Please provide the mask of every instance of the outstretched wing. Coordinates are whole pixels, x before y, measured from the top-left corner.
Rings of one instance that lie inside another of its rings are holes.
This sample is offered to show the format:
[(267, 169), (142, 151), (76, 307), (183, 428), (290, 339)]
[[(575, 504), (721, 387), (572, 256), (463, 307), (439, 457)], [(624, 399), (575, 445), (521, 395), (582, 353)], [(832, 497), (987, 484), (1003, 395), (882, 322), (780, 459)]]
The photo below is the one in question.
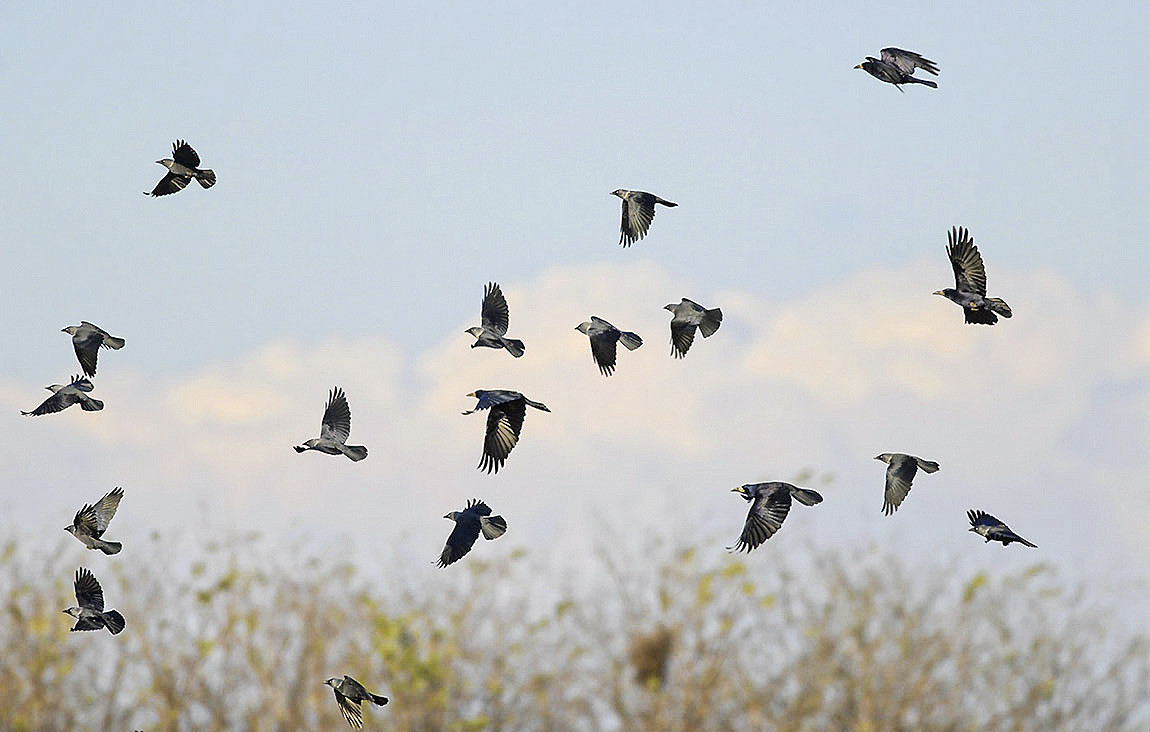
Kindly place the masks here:
[(481, 320), (482, 326), (500, 336), (506, 335), (509, 324), (509, 307), (498, 283), (491, 282), (485, 289), (481, 312)]
[(979, 252), (965, 227), (954, 227), (948, 234), (947, 254), (951, 261), (956, 283), (956, 289), (961, 292), (976, 294), (982, 296), (986, 296), (986, 276), (983, 261)]
[(672, 354), (677, 358), (683, 358), (691, 346), (694, 338), (697, 326), (693, 323), (680, 319), (676, 316), (670, 323)]
[(197, 168), (200, 164), (200, 158), (194, 149), (183, 140), (177, 140), (173, 145), (173, 160), (179, 164), (189, 168)]
[(730, 548), (736, 551), (752, 551), (772, 536), (779, 530), (789, 511), (792, 501), (789, 490), (783, 488), (774, 490), (767, 494), (756, 497), (751, 504), (742, 534), (735, 546)]
[(123, 494), (122, 488), (116, 487), (96, 503), (84, 506), (75, 516), (74, 525), (81, 528), (83, 532), (96, 538), (101, 538), (115, 514)]
[(85, 568), (79, 568), (76, 573), (74, 587), (77, 603), (79, 607), (93, 610), (97, 612), (102, 612), (104, 607), (104, 600), (101, 587), (91, 572)]
[(883, 511), (884, 515), (890, 515), (897, 510), (910, 491), (912, 482), (917, 470), (917, 462), (913, 459), (895, 457), (889, 464), (886, 471)]
[(321, 439), (328, 439), (344, 444), (350, 435), (351, 417), (350, 410), (344, 393), (341, 388), (336, 387), (331, 390), (321, 424)]
[(615, 369), (617, 358), (617, 345), (619, 337), (619, 332), (608, 324), (608, 329), (594, 331), (589, 337), (590, 345), (593, 357), (601, 372), (605, 376), (610, 376)]
[(479, 468), (489, 473), (496, 472), (502, 467), (511, 451), (517, 444), (524, 420), (526, 405), (522, 398), (517, 400), (494, 405), (488, 415), (483, 453)]
[(89, 376), (95, 376), (99, 350), (104, 341), (104, 335), (99, 329), (89, 330), (85, 338), (78, 338), (74, 335), (72, 340), (77, 358), (85, 374)]
[(363, 726), (362, 712), (358, 701), (353, 702), (338, 691), (333, 689), (340, 711), (343, 716), (350, 726), (355, 729), (361, 729)]
[(895, 65), (899, 70), (908, 75), (912, 75), (916, 67), (921, 68), (933, 75), (938, 75), (939, 69), (934, 62), (913, 51), (908, 51), (892, 47), (881, 49), (882, 61)]
[(478, 538), (480, 533), (481, 523), (478, 515), (469, 514), (465, 511), (458, 514), (454, 528), (447, 540), (437, 564), (441, 569), (457, 561), (469, 552)]
[(168, 195), (179, 191), (186, 187), (192, 178), (189, 176), (182, 176), (169, 172), (161, 180), (149, 194), (154, 197)]
[(72, 404), (76, 401), (75, 395), (69, 395), (62, 390), (53, 394), (32, 411), (28, 412), (21, 412), (27, 416), (39, 416), (59, 412)]
[(620, 243), (624, 247), (628, 247), (636, 241), (645, 237), (653, 220), (655, 200), (654, 196), (648, 193), (640, 192), (633, 192), (629, 197), (623, 200)]

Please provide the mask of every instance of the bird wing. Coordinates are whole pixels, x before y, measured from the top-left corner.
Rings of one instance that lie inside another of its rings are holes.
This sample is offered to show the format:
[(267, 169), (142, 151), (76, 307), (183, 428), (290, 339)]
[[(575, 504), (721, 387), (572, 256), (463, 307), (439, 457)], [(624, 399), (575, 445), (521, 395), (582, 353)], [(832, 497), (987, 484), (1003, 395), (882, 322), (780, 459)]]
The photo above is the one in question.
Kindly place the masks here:
[(454, 528), (447, 540), (438, 562), (439, 567), (445, 567), (457, 561), (469, 552), (480, 535), (481, 522), (477, 515), (468, 515), (465, 510), (457, 519)]
[(363, 723), (362, 712), (358, 702), (353, 702), (338, 691), (333, 689), (340, 711), (345, 719), (352, 728), (357, 729), (362, 729)]
[(499, 470), (516, 444), (520, 435), (525, 415), (526, 405), (523, 399), (494, 405), (488, 416), (485, 435), (483, 455), (479, 468), (491, 473)]
[(44, 400), (40, 405), (30, 412), (26, 412), (25, 415), (38, 416), (59, 412), (75, 403), (78, 399), (78, 395), (73, 392), (67, 392), (61, 390)]
[(71, 631), (83, 631), (98, 630), (104, 626), (95, 620), (95, 618), (86, 617), (81, 619), (78, 619)]
[(917, 470), (917, 464), (914, 459), (900, 458), (893, 458), (886, 471), (883, 512), (886, 516), (894, 513), (905, 499), (911, 488), (911, 484)]
[(350, 435), (351, 417), (350, 410), (344, 392), (338, 387), (334, 387), (329, 395), (329, 400), (325, 408), (321, 426), (321, 439), (328, 439), (344, 444)]
[(102, 612), (104, 607), (104, 600), (101, 587), (92, 573), (85, 568), (80, 568), (77, 572), (75, 577), (74, 588), (78, 606), (98, 612)]
[(117, 510), (123, 495), (123, 488), (117, 487), (105, 495), (95, 504), (82, 509), (85, 528), (93, 528), (92, 535), (96, 538), (100, 538), (109, 525)]
[(200, 158), (194, 149), (183, 140), (177, 140), (173, 145), (173, 160), (179, 164), (189, 168), (197, 168), (200, 164)]
[(509, 325), (509, 307), (498, 283), (491, 282), (485, 289), (481, 312), (481, 322), (484, 329), (492, 331), (497, 335), (502, 336), (506, 333)]
[(678, 358), (682, 358), (692, 345), (696, 329), (696, 325), (692, 323), (679, 319), (677, 315), (670, 322), (672, 353)]
[(85, 374), (89, 376), (95, 375), (99, 350), (104, 341), (104, 334), (98, 329), (88, 331), (87, 336), (80, 338), (78, 334), (72, 338), (74, 349), (79, 362)]
[(620, 244), (626, 248), (638, 240), (644, 238), (653, 220), (654, 214), (654, 196), (647, 193), (636, 192), (623, 200)]
[(355, 679), (345, 674), (343, 678), (342, 690), (345, 696), (351, 699), (358, 700), (366, 699), (369, 695), (365, 687)]
[(492, 511), (488, 505), (481, 500), (475, 499), (469, 499), (464, 512), (470, 512), (480, 516), (487, 516), (491, 515)]
[(948, 241), (947, 252), (951, 262), (955, 277), (957, 290), (982, 296), (986, 296), (986, 275), (983, 261), (979, 252), (965, 227), (954, 227), (948, 234)]
[(785, 487), (772, 490), (768, 493), (758, 496), (752, 501), (742, 534), (733, 549), (737, 551), (749, 551), (757, 547), (771, 537), (779, 530), (789, 511), (792, 501), (789, 490)]
[(186, 187), (192, 178), (189, 176), (182, 176), (169, 172), (161, 180), (149, 194), (154, 197), (168, 195), (179, 191)]
[(615, 368), (617, 357), (617, 345), (620, 333), (612, 327), (608, 330), (593, 331), (589, 336), (590, 345), (593, 357), (601, 372), (609, 377)]
[(979, 510), (968, 510), (968, 519), (973, 527), (985, 526), (991, 528), (1006, 528), (1006, 525), (996, 518), (986, 512)]
[(916, 67), (921, 68), (933, 75), (938, 75), (939, 70), (936, 64), (915, 52), (889, 47), (881, 50), (882, 61), (895, 65), (899, 70), (908, 75), (912, 75)]

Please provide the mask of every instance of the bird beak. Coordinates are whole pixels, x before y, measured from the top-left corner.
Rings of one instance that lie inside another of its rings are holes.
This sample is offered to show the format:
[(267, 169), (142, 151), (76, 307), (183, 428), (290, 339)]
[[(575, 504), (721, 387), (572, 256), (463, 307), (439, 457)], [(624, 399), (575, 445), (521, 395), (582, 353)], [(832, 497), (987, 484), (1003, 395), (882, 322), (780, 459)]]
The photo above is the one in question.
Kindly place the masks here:
[(734, 488), (730, 491), (733, 492), (742, 493), (743, 491), (742, 486)]
[(862, 68), (862, 64), (859, 64), (852, 68), (856, 69), (860, 69)]
[(468, 394), (465, 396), (473, 398), (477, 398), (475, 392), (472, 392)]
[(65, 333), (69, 330), (67, 328), (61, 329), (60, 333), (61, 332), (63, 332)]
[(934, 295), (940, 295), (940, 296), (944, 295), (944, 292), (941, 290), (937, 291), (935, 291), (931, 294)]
[(967, 530), (973, 532), (976, 530), (975, 527), (971, 527)]
[(881, 460), (881, 454), (880, 456), (877, 456), (873, 459), (877, 460)]
[(450, 514), (447, 514), (442, 517), (445, 519), (449, 519), (451, 518)]

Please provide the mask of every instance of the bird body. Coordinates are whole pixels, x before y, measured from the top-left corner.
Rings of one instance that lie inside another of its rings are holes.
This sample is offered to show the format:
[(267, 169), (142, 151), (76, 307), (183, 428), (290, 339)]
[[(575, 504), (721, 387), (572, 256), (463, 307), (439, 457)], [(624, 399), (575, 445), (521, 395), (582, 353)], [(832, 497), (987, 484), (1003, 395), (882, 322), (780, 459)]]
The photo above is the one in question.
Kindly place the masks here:
[(945, 297), (963, 308), (965, 323), (991, 325), (997, 324), (999, 315), (1005, 318), (1012, 318), (1012, 310), (1003, 299), (986, 297), (987, 285), (985, 268), (981, 255), (967, 229), (954, 226), (948, 234), (947, 253), (952, 265), (956, 286), (931, 293)]
[(97, 326), (86, 321), (81, 321), (80, 326), (69, 326), (60, 331), (71, 335), (75, 353), (86, 376), (95, 376), (98, 353), (101, 348), (117, 350), (122, 348), (125, 344), (124, 339), (112, 336)]
[(330, 393), (321, 424), (321, 437), (307, 440), (301, 446), (293, 446), (297, 453), (313, 450), (332, 455), (344, 455), (353, 461), (365, 460), (369, 452), (365, 446), (346, 445), (346, 440), (350, 437), (351, 419), (350, 410), (343, 390), (335, 386)]
[(968, 531), (974, 532), (984, 537), (985, 542), (1000, 541), (1005, 547), (1014, 541), (1036, 549), (1037, 546), (1013, 532), (1007, 525), (993, 516), (981, 510), (968, 510), (967, 515), (971, 525)]
[(729, 551), (751, 551), (767, 540), (779, 530), (789, 511), (792, 503), (792, 497), (808, 507), (822, 502), (822, 496), (814, 490), (799, 487), (785, 482), (776, 481), (752, 484), (746, 484), (731, 490), (738, 493), (751, 504), (742, 534), (734, 546), (728, 547)]
[(94, 389), (91, 381), (77, 374), (68, 385), (55, 384), (44, 388), (54, 393), (32, 411), (21, 411), (24, 416), (39, 416), (59, 412), (75, 404), (80, 404), (84, 411), (101, 411), (105, 405), (102, 401), (89, 397), (88, 393)]
[(621, 343), (629, 350), (633, 351), (642, 345), (642, 339), (636, 334), (632, 332), (621, 331), (610, 323), (596, 316), (591, 316), (591, 320), (583, 322), (574, 329), (588, 335), (593, 358), (604, 376), (610, 376), (615, 369), (617, 354), (617, 344)]
[(332, 687), (339, 708), (346, 721), (355, 729), (361, 729), (363, 725), (362, 711), (360, 707), (361, 702), (370, 702), (382, 707), (390, 702), (387, 697), (376, 695), (368, 692), (364, 686), (352, 677), (344, 675), (342, 679), (335, 677), (327, 679), (324, 683)]
[(522, 428), (527, 406), (548, 412), (552, 411), (543, 403), (532, 401), (519, 392), (510, 390), (477, 390), (467, 395), (478, 400), (476, 408), (462, 412), (465, 416), (482, 410), (490, 410), (487, 420), (483, 454), (478, 469), (491, 473), (497, 473), (518, 441)]
[(116, 554), (122, 549), (121, 543), (106, 541), (101, 538), (115, 514), (123, 494), (122, 488), (116, 487), (94, 504), (86, 504), (75, 514), (73, 524), (64, 528), (89, 549), (97, 549), (108, 555)]
[[(864, 62), (855, 66), (854, 68), (863, 70), (881, 81), (892, 84), (901, 92), (903, 84), (920, 84), (935, 88), (939, 87), (936, 82), (917, 78), (912, 75), (913, 65), (910, 66), (911, 71), (905, 71), (908, 62), (904, 61), (900, 62), (889, 61), (885, 60), (886, 54), (884, 50), (884, 60), (868, 56)], [(899, 50), (897, 49), (885, 49), (889, 50)]]
[(216, 175), (211, 169), (199, 169), (200, 159), (195, 150), (183, 140), (177, 140), (173, 145), (173, 157), (155, 161), (168, 169), (168, 173), (160, 181), (151, 192), (143, 192), (154, 197), (168, 195), (184, 189), (194, 178), (205, 189), (212, 187), (216, 182)]
[(663, 308), (674, 314), (670, 323), (671, 337), (671, 354), (677, 358), (683, 358), (693, 342), (696, 329), (700, 331), (705, 339), (713, 334), (721, 326), (723, 315), (720, 308), (707, 309), (687, 298), (682, 298), (680, 304), (668, 304)]
[(922, 470), (927, 473), (933, 473), (939, 470), (940, 466), (937, 462), (926, 460), (909, 455), (898, 453), (884, 453), (874, 458), (887, 464), (883, 510), (884, 515), (890, 515), (897, 510), (910, 491), (912, 482), (918, 470)]
[(104, 611), (104, 600), (101, 587), (90, 571), (81, 567), (76, 573), (74, 584), (77, 607), (66, 608), (63, 612), (74, 617), (77, 621), (71, 631), (83, 631), (107, 628), (111, 634), (116, 635), (125, 628), (125, 620), (117, 610)]
[(623, 189), (618, 189), (609, 194), (618, 197), (622, 200), (622, 210), (621, 233), (619, 243), (625, 248), (646, 236), (655, 214), (655, 205), (659, 204), (668, 207), (675, 207), (679, 204), (664, 199), (648, 192)]
[(480, 534), (487, 540), (493, 540), (503, 535), (507, 529), (507, 524), (502, 516), (492, 515), (492, 510), (482, 500), (470, 499), (463, 511), (453, 511), (445, 515), (445, 519), (453, 520), (455, 525), (445, 544), (437, 564), (441, 569), (457, 561), (469, 552)]
[(481, 311), (481, 326), (469, 328), (465, 332), (474, 336), (476, 340), (471, 347), (486, 347), (506, 350), (517, 358), (524, 356), (525, 348), (523, 341), (505, 337), (509, 324), (509, 308), (498, 283), (491, 282), (485, 288)]

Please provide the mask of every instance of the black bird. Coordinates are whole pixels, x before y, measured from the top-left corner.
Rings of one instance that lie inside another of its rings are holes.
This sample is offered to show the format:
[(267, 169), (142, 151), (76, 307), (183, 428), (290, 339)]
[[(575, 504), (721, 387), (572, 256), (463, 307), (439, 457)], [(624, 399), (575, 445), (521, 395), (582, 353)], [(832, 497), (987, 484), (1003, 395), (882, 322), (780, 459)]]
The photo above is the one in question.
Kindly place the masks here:
[(500, 515), (491, 516), (492, 510), (481, 500), (470, 499), (463, 511), (453, 511), (445, 515), (444, 518), (453, 520), (455, 524), (436, 565), (443, 569), (466, 555), (471, 549), (481, 532), (486, 540), (492, 540), (501, 536), (507, 531), (507, 523)]
[(527, 405), (546, 412), (552, 411), (545, 405), (528, 399), (520, 392), (509, 390), (476, 390), (466, 396), (477, 398), (478, 402), (475, 408), (461, 413), (467, 415), (490, 408), (487, 420), (483, 454), (478, 469), (497, 473), (518, 441), (522, 428)]
[(200, 159), (195, 150), (183, 140), (177, 140), (173, 145), (173, 157), (155, 161), (167, 168), (169, 172), (160, 181), (151, 192), (143, 192), (154, 197), (167, 195), (180, 191), (188, 185), (194, 177), (204, 189), (212, 187), (216, 182), (216, 175), (211, 169), (199, 169)]
[(855, 66), (854, 69), (862, 69), (874, 77), (882, 81), (893, 84), (902, 93), (901, 85), (914, 83), (921, 84), (934, 88), (938, 87), (937, 83), (929, 80), (916, 78), (909, 72), (904, 71), (902, 67), (896, 63), (867, 56), (864, 62)]
[(998, 314), (1007, 319), (1012, 316), (1011, 308), (1003, 299), (986, 297), (987, 285), (984, 263), (977, 247), (965, 228), (953, 227), (948, 234), (947, 253), (952, 265), (957, 287), (936, 291), (931, 294), (943, 296), (962, 307), (964, 311), (965, 323), (992, 325), (998, 323)]
[(671, 354), (677, 358), (683, 358), (692, 344), (696, 329), (700, 330), (704, 338), (709, 337), (720, 327), (723, 316), (721, 309), (706, 309), (685, 297), (679, 304), (668, 304), (663, 308), (673, 313), (673, 317), (670, 323), (671, 337)]
[(908, 51), (892, 47), (881, 49), (880, 55), (883, 62), (894, 65), (905, 74), (912, 75), (916, 68), (920, 68), (933, 75), (937, 76), (939, 72), (938, 66), (932, 61), (913, 51)]
[(115, 554), (121, 551), (121, 543), (102, 540), (103, 535), (114, 515), (123, 496), (123, 489), (117, 486), (94, 504), (86, 504), (75, 514), (73, 524), (64, 528), (89, 549), (98, 549), (107, 555)]
[(604, 376), (610, 376), (615, 369), (617, 353), (617, 344), (621, 343), (629, 350), (633, 351), (642, 345), (642, 340), (636, 333), (621, 331), (608, 322), (595, 316), (591, 316), (591, 320), (576, 326), (576, 330), (588, 335), (593, 358)]
[(114, 635), (119, 633), (125, 628), (125, 620), (117, 610), (104, 611), (104, 600), (101, 587), (90, 571), (85, 568), (79, 568), (76, 573), (74, 587), (78, 607), (72, 607), (62, 611), (76, 618), (77, 622), (71, 631), (85, 631), (106, 628)]
[(44, 388), (54, 393), (32, 411), (21, 411), (24, 416), (39, 416), (59, 412), (74, 404), (79, 403), (84, 411), (99, 411), (103, 409), (104, 403), (87, 395), (94, 388), (92, 382), (80, 375), (76, 375), (68, 385), (55, 384)]
[(350, 435), (351, 421), (350, 410), (344, 393), (341, 388), (336, 387), (331, 390), (322, 420), (320, 437), (307, 440), (303, 445), (293, 447), (298, 454), (308, 450), (315, 450), (332, 455), (343, 454), (353, 461), (359, 461), (367, 458), (368, 452), (366, 447), (345, 444)]
[(679, 204), (661, 198), (648, 192), (618, 189), (609, 194), (622, 199), (622, 214), (620, 243), (624, 248), (628, 247), (636, 241), (645, 237), (652, 222), (655, 214), (655, 205), (659, 204), (669, 207), (675, 207)]
[(937, 462), (925, 460), (917, 457), (899, 453), (884, 453), (873, 458), (887, 464), (883, 507), (882, 511), (884, 515), (892, 515), (898, 508), (909, 493), (913, 479), (919, 469), (927, 473), (933, 473), (939, 470), (940, 466)]
[(362, 711), (360, 706), (361, 702), (370, 702), (380, 706), (386, 705), (390, 701), (387, 697), (375, 695), (367, 691), (365, 687), (350, 676), (344, 675), (342, 679), (335, 677), (327, 679), (324, 683), (332, 687), (339, 708), (346, 721), (355, 729), (361, 729), (363, 725)]
[(87, 376), (94, 376), (96, 372), (98, 352), (102, 348), (117, 350), (125, 346), (125, 339), (114, 337), (94, 324), (82, 320), (80, 326), (69, 326), (60, 331), (71, 335), (75, 353), (84, 372)]
[(1018, 542), (1033, 548), (1037, 548), (1037, 546), (1013, 532), (1005, 523), (981, 510), (968, 510), (967, 515), (972, 527), (967, 530), (980, 534), (987, 541), (1000, 541), (1005, 547), (1012, 542)]
[(798, 487), (785, 482), (766, 482), (754, 484), (746, 484), (731, 490), (738, 493), (751, 504), (743, 531), (736, 545), (726, 548), (730, 550), (748, 552), (756, 548), (772, 536), (779, 530), (789, 511), (792, 503), (792, 496), (804, 505), (812, 506), (822, 502), (822, 495), (812, 490)]
[(523, 356), (525, 350), (523, 341), (504, 337), (509, 326), (509, 311), (507, 303), (499, 285), (491, 281), (485, 288), (481, 311), (481, 326), (470, 328), (465, 332), (477, 338), (471, 347), (504, 348), (516, 358)]

